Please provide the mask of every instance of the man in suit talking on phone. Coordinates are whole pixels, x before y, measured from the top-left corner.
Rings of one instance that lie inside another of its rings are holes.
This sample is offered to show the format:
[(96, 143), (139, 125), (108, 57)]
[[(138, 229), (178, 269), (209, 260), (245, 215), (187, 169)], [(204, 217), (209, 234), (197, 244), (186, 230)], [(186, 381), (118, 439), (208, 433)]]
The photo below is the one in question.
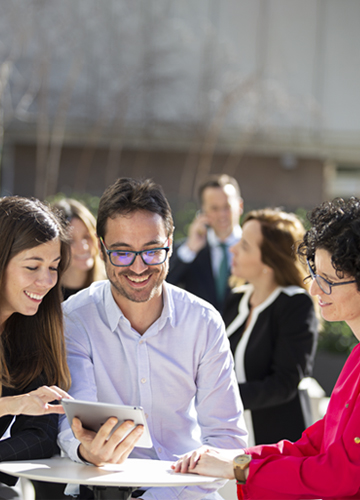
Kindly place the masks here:
[(201, 205), (201, 209), (190, 226), (187, 239), (176, 246), (170, 261), (170, 268), (167, 281), (173, 284), (178, 285), (209, 302), (221, 312), (227, 295), (229, 291), (228, 282), (230, 271), (231, 255), (229, 251), (230, 246), (238, 242), (241, 237), (241, 229), (239, 223), (240, 217), (243, 211), (243, 201), (240, 194), (240, 189), (236, 179), (225, 174), (210, 176), (200, 187), (198, 192)]

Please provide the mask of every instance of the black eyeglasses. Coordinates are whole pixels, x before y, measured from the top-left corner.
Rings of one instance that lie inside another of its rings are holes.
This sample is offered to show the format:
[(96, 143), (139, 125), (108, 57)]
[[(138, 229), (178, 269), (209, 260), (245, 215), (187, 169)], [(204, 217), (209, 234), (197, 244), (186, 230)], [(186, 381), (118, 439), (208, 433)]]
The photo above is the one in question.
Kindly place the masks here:
[(315, 280), (320, 289), (326, 294), (329, 295), (332, 293), (332, 287), (356, 283), (356, 280), (354, 280), (342, 282), (337, 283), (331, 282), (327, 280), (321, 276), (315, 273), (308, 259), (307, 260), (307, 264), (311, 275), (304, 279), (304, 282), (309, 280), (310, 279)]
[(165, 262), (170, 247), (153, 248), (148, 250), (137, 251), (119, 250), (108, 250), (102, 237), (99, 238), (109, 258), (111, 264), (117, 267), (124, 267), (131, 266), (134, 262), (138, 254), (141, 258), (145, 265), (151, 266), (154, 265), (159, 265)]

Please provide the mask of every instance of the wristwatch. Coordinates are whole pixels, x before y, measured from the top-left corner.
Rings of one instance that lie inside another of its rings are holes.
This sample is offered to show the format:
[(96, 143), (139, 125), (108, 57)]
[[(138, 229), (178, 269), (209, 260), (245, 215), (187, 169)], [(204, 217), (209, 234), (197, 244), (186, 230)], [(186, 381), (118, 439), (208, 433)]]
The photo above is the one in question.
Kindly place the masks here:
[(237, 455), (233, 460), (233, 465), (235, 478), (239, 484), (245, 484), (246, 482), (245, 471), (249, 466), (250, 463), (252, 459), (251, 455), (247, 454)]

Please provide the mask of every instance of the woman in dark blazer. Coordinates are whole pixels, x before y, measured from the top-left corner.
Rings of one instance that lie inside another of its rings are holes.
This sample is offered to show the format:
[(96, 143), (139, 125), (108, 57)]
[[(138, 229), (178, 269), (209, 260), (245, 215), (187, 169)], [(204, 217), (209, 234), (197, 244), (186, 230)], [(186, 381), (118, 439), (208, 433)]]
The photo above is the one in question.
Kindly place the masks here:
[[(317, 340), (317, 321), (313, 301), (307, 292), (303, 281), (306, 271), (296, 255), (297, 243), (302, 240), (304, 229), (297, 216), (279, 210), (265, 209), (250, 212), (245, 218), (243, 226), (243, 236), (239, 243), (233, 246), (232, 281), (237, 284), (226, 305), (223, 315), (235, 362), (235, 367), (249, 432), (249, 445), (271, 443), (284, 439), (296, 441), (306, 427), (312, 423), (308, 396), (297, 388), (303, 377), (311, 375)], [(246, 284), (238, 286), (241, 279)]]

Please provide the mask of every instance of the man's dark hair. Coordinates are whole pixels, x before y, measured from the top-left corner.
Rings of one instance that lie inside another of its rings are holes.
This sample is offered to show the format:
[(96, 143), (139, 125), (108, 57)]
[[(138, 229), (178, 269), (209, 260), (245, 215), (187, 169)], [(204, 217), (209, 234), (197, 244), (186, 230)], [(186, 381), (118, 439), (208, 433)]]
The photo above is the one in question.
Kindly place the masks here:
[(198, 197), (202, 205), (203, 199), (203, 194), (206, 189), (211, 187), (214, 188), (223, 188), (227, 185), (231, 185), (234, 187), (239, 198), (241, 197), (240, 187), (236, 179), (226, 174), (213, 174), (204, 182), (199, 186), (198, 193)]
[(337, 198), (332, 201), (328, 201), (323, 203), (308, 214), (308, 218), (312, 225), (311, 229), (307, 231), (302, 242), (299, 247), (299, 253), (313, 264), (316, 249), (322, 249), (328, 251), (331, 256), (331, 260), (337, 275), (340, 279), (347, 275), (355, 278), (359, 292), (360, 290), (360, 200), (352, 196), (347, 202), (341, 198)]
[(171, 209), (169, 204), (160, 185), (156, 184), (151, 179), (142, 180), (138, 180), (131, 178), (119, 178), (117, 181), (106, 189), (100, 200), (97, 218), (97, 232), (98, 236), (104, 238), (105, 236), (107, 220), (118, 215), (124, 215), (143, 210), (154, 213), (159, 214), (162, 218), (164, 222), (166, 231), (168, 236), (172, 235), (174, 227)]

